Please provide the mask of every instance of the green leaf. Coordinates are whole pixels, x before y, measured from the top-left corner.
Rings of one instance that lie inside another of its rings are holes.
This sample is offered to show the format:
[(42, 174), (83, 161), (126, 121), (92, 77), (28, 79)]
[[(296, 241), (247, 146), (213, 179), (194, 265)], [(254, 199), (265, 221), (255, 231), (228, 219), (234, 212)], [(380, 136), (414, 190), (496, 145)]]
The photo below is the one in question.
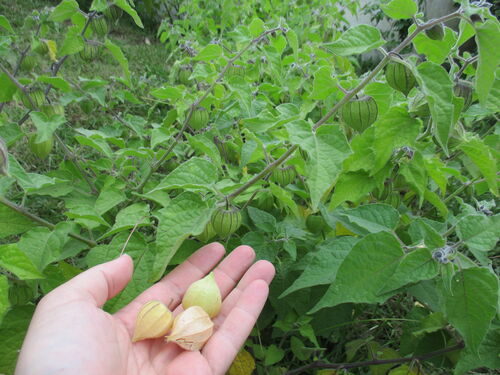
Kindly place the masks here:
[(359, 25), (350, 28), (341, 35), (339, 39), (331, 43), (325, 44), (332, 53), (342, 56), (347, 56), (359, 54), (375, 49), (385, 44), (385, 40), (383, 39), (379, 30), (375, 27), (367, 25)]
[(314, 77), (313, 85), (313, 89), (310, 98), (316, 100), (323, 100), (327, 98), (331, 94), (338, 91), (337, 84), (337, 80), (333, 76), (333, 68), (329, 66), (323, 66), (315, 72)]
[(277, 198), (283, 204), (290, 209), (290, 210), (296, 217), (300, 217), (299, 209), (297, 203), (293, 199), (293, 194), (289, 191), (285, 189), (274, 183), (270, 182), (269, 184), (269, 188), (273, 196)]
[(264, 23), (261, 19), (256, 17), (257, 18), (254, 18), (248, 27), (250, 32), (253, 37), (257, 37), (262, 33), (265, 31)]
[(121, 210), (117, 215), (112, 229), (99, 238), (99, 240), (106, 238), (112, 235), (122, 231), (129, 230), (135, 227), (139, 228), (142, 227), (151, 225), (149, 210), (149, 206), (145, 203), (137, 203), (129, 206)]
[(203, 134), (199, 134), (195, 135), (185, 134), (186, 137), (190, 145), (197, 151), (201, 154), (206, 154), (216, 166), (220, 168), (222, 163), (221, 156), (219, 151), (213, 141), (207, 135)]
[(461, 375), (470, 370), (481, 367), (486, 367), (492, 370), (500, 368), (500, 357), (498, 354), (498, 349), (500, 346), (500, 321), (494, 319), (484, 339), (480, 345), (477, 353), (474, 352), (467, 347), (461, 351), (460, 356), (455, 368), (454, 373), (456, 375)]
[(481, 343), (486, 335), (491, 322), (497, 312), (498, 304), (498, 280), (496, 276), (488, 270), (483, 268), (469, 268), (456, 273), (453, 277), (451, 287), (451, 291), (444, 289), (445, 305), (446, 313), (448, 320), (458, 331), (464, 339), (467, 348), (474, 353), (478, 352)]
[(317, 304), (312, 309), (309, 313), (313, 313), (323, 308), (335, 306), (341, 303), (351, 302), (358, 303), (377, 303), (385, 301), (390, 295), (379, 295), (378, 293), (397, 268), (399, 261), (404, 254), (400, 244), (394, 236), (386, 232), (381, 232), (368, 235), (356, 243), (343, 262), (337, 272), (337, 276), (334, 283), (332, 283), (325, 294)]
[(264, 361), (264, 365), (266, 366), (270, 366), (280, 361), (284, 358), (285, 352), (284, 350), (278, 347), (274, 344), (272, 344), (266, 349)]
[(193, 157), (179, 166), (169, 174), (153, 189), (150, 191), (176, 189), (180, 188), (184, 189), (207, 190), (211, 190), (217, 181), (218, 177), (216, 166), (208, 160), (196, 157)]
[(3, 74), (0, 74), (0, 87), (2, 87), (2, 90), (0, 90), (0, 103), (3, 103), (11, 101), (13, 97), (17, 90), (17, 86), (13, 83), (5, 73), (1, 73)]
[(121, 203), (125, 201), (127, 197), (124, 191), (125, 186), (123, 182), (118, 181), (111, 177), (108, 177), (106, 181), (100, 192), (99, 196), (95, 203), (95, 208), (98, 214), (102, 215), (111, 209), (117, 206)]
[(253, 207), (248, 207), (248, 213), (250, 217), (256, 226), (260, 229), (267, 233), (271, 233), (275, 232), (276, 228), (276, 220), (273, 215), (266, 212)]
[(340, 173), (343, 160), (350, 154), (350, 149), (344, 134), (339, 126), (327, 125), (320, 126), (314, 134), (309, 124), (303, 120), (296, 120), (285, 125), (290, 136), (290, 141), (295, 144), (308, 153), (309, 159), (306, 166), (307, 176), (306, 182), (310, 192), (313, 212), (317, 209), (320, 202), (323, 196), (332, 186)]
[(180, 89), (176, 87), (170, 86), (165, 86), (163, 87), (154, 89), (149, 93), (153, 96), (159, 99), (164, 100), (168, 100), (172, 102), (174, 102), (182, 98), (184, 94), (183, 90)]
[(338, 270), (345, 258), (347, 256), (358, 239), (346, 236), (346, 237), (331, 238), (320, 244), (314, 254), (314, 257), (308, 262), (306, 267), (300, 276), (278, 297), (282, 298), (298, 290), (315, 286), (334, 283)]
[(480, 24), (475, 24), (476, 36), (476, 42), (478, 46), (479, 56), (476, 80), (475, 82), (478, 98), (482, 106), (486, 106), (488, 96), (495, 80), (495, 71), (500, 63), (500, 50), (497, 45), (500, 45), (500, 25), (497, 19), (491, 18)]
[(130, 6), (128, 1), (126, 0), (115, 0), (114, 3), (116, 5), (122, 9), (132, 17), (137, 26), (141, 27), (139, 28), (144, 28), (143, 24), (140, 18), (135, 10)]
[[(120, 47), (116, 45), (106, 38), (105, 43), (106, 48), (110, 51), (113, 56), (120, 65), (123, 71), (125, 82), (130, 88), (131, 84), (131, 77), (128, 60), (127, 60)], [(119, 0), (119, 2), (124, 2), (127, 0)], [(116, 4), (119, 5), (117, 0)], [(142, 23), (141, 26), (142, 28)]]
[(19, 248), (17, 244), (9, 244), (5, 245), (0, 245), (0, 266), (16, 275), (18, 277), (23, 280), (38, 279), (43, 279), (44, 275), (39, 272), (37, 268), (29, 258)]
[(205, 47), (198, 53), (194, 59), (198, 61), (208, 61), (216, 59), (222, 56), (222, 49), (219, 45), (215, 44), (210, 44)]
[(417, 4), (412, 0), (393, 0), (388, 3), (380, 5), (380, 7), (385, 14), (389, 17), (395, 20), (412, 18), (416, 14), (418, 10)]
[(498, 171), (497, 165), (498, 160), (494, 154), (494, 151), (480, 139), (477, 137), (469, 139), (461, 144), (459, 147), (473, 162), (479, 169), (486, 180), (491, 192), (498, 197), (497, 171)]
[(289, 29), (286, 35), (288, 42), (294, 53), (295, 62), (296, 61), (298, 61), (299, 43), (299, 41), (297, 35), (293, 29)]
[(377, 203), (375, 204), (368, 204), (347, 210), (340, 208), (332, 212), (328, 212), (325, 218), (330, 220), (330, 226), (334, 227), (332, 221), (338, 220), (348, 229), (357, 234), (362, 234), (375, 233), (385, 231), (390, 232), (394, 231), (399, 221), (399, 212), (390, 205)]
[(350, 172), (341, 174), (335, 185), (334, 191), (329, 205), (329, 209), (332, 210), (342, 203), (347, 201), (356, 202), (364, 197), (373, 190), (376, 186), (374, 179), (364, 172)]
[(270, 240), (260, 232), (247, 232), (241, 240), (241, 242), (253, 248), (256, 254), (256, 260), (266, 260), (271, 262), (275, 262), (278, 251), (276, 243), (268, 241)]
[(11, 310), (6, 314), (0, 327), (0, 339), (2, 343), (0, 346), (0, 373), (9, 374), (13, 374), (14, 372), (18, 356), (27, 331), (35, 309), (34, 305), (17, 306)]
[[(451, 29), (447, 27), (444, 27), (444, 36), (442, 40), (434, 40), (430, 38), (423, 32), (420, 33), (414, 38), (413, 43), (417, 52), (426, 56), (428, 60), (437, 64), (441, 64), (445, 61), (451, 50), (455, 45), (457, 41), (456, 33)], [(415, 30), (415, 26), (413, 25), (409, 28), (408, 32), (411, 33)]]
[(81, 30), (78, 26), (70, 27), (66, 33), (65, 38), (59, 51), (60, 56), (68, 55), (72, 55), (78, 53), (84, 49), (85, 42), (83, 38), (80, 34)]
[(61, 77), (51, 77), (44, 75), (42, 75), (37, 77), (37, 81), (49, 84), (53, 86), (53, 87), (62, 90), (60, 91), (68, 92), (72, 90), (72, 89), (69, 83)]
[(396, 270), (386, 281), (382, 288), (380, 289), (379, 294), (383, 295), (396, 290), (408, 284), (418, 282), (418, 281), (431, 279), (437, 276), (439, 271), (438, 263), (433, 259), (430, 251), (425, 248), (418, 249), (404, 255)]
[(53, 134), (59, 127), (65, 123), (65, 119), (64, 116), (58, 115), (53, 115), (49, 117), (43, 112), (31, 112), (30, 117), (34, 124), (37, 129), (37, 133), (36, 142), (39, 143), (52, 139)]
[(20, 234), (36, 226), (34, 222), (29, 219), (6, 206), (2, 204), (0, 199), (0, 238), (4, 238), (9, 236), (14, 235)]
[(79, 10), (79, 6), (77, 0), (63, 0), (52, 12), (49, 17), (49, 19), (55, 22), (61, 22), (66, 20), (70, 18)]
[(5, 313), (7, 312), (10, 306), (9, 297), (9, 286), (7, 277), (4, 275), (0, 275), (0, 328)]
[(428, 102), (432, 118), (434, 122), (434, 133), (439, 143), (448, 155), (448, 139), (453, 127), (454, 110), (453, 99), (453, 84), (446, 70), (440, 65), (430, 62), (425, 62), (417, 66), (417, 78)]
[(213, 203), (204, 202), (199, 195), (191, 192), (183, 192), (172, 200), (166, 207), (158, 211), (159, 224), (157, 229), (156, 244), (157, 250), (153, 270), (150, 279), (154, 281), (159, 279), (163, 274), (167, 266), (179, 247), (186, 238), (191, 235), (196, 235), (202, 232), (211, 216), (212, 212), (214, 208)]
[[(414, 146), (416, 138), (419, 134), (421, 126), (421, 121), (410, 117), (406, 108), (399, 106), (390, 108), (381, 118), (379, 118), (373, 126), (374, 130), (373, 150), (375, 154), (375, 164), (370, 171), (371, 177), (383, 169), (393, 153), (394, 149), (405, 146)], [(363, 154), (370, 154), (361, 148), (362, 152), (360, 156), (363, 157)]]
[(29, 257), (38, 270), (43, 271), (47, 265), (59, 259), (64, 244), (67, 238), (62, 231), (53, 231), (44, 227), (38, 227), (32, 229), (23, 235), (18, 244), (19, 249)]
[(474, 251), (488, 251), (494, 249), (500, 235), (500, 214), (489, 217), (481, 215), (468, 215), (462, 218), (457, 224), (457, 233), (461, 241), (464, 241), (469, 248)]
[(424, 199), (425, 193), (427, 189), (428, 179), (423, 157), (421, 153), (417, 150), (414, 154), (413, 158), (409, 161), (401, 165), (400, 174), (404, 176), (405, 180), (417, 193), (420, 197), (420, 207), (422, 204)]
[(14, 30), (11, 25), (7, 18), (3, 15), (0, 15), (0, 27), (2, 27), (11, 33), (14, 33)]

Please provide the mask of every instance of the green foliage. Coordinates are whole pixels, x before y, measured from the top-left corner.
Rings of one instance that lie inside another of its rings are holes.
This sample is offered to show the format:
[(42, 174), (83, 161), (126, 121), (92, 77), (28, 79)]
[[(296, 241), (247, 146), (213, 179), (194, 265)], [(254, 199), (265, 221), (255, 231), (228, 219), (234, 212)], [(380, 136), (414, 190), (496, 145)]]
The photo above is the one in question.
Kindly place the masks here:
[[(415, 0), (393, 0), (374, 5), (389, 18), (415, 23), (405, 32), (409, 39), (382, 59), (377, 67), (366, 71), (361, 54), (387, 45), (378, 29), (370, 25), (347, 25), (346, 13), (359, 11), (359, 2), (303, 1), (289, 2), (171, 1), (115, 2), (93, 1), (85, 14), (75, 0), (64, 0), (56, 5), (32, 11), (24, 18), (0, 14), (0, 372), (10, 374), (36, 303), (45, 295), (86, 268), (110, 260), (124, 250), (134, 259), (135, 273), (124, 291), (104, 305), (107, 312), (117, 311), (204, 244), (218, 240), (230, 249), (243, 244), (254, 247), (258, 259), (270, 260), (277, 269), (268, 304), (245, 347), (259, 374), (276, 374), (314, 363), (352, 362), (402, 357), (427, 358), (419, 363), (426, 373), (462, 373), (475, 368), (499, 368), (499, 323), (498, 240), (500, 233), (498, 190), (500, 76), (498, 68), (499, 21), (479, 4), (461, 1), (459, 30), (441, 26), (444, 20), (426, 22)], [(142, 34), (140, 15), (167, 12), (155, 36)], [(417, 372), (408, 364), (399, 366), (373, 365), (353, 373), (393, 374)], [(464, 53), (460, 47), (469, 40), (477, 50)], [(429, 358), (426, 353), (444, 350), (445, 355)], [(426, 61), (416, 61), (414, 51)]]

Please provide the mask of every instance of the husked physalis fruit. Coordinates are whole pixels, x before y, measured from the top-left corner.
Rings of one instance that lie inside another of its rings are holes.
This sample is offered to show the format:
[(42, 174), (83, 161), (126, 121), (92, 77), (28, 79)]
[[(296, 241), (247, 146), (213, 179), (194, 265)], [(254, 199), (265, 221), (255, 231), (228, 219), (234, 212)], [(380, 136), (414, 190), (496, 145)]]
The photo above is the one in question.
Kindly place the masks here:
[(219, 288), (215, 280), (214, 274), (212, 271), (210, 274), (190, 285), (183, 298), (182, 303), (183, 308), (187, 309), (192, 306), (199, 306), (212, 318), (218, 314), (221, 308), (222, 299)]
[(191, 351), (200, 350), (208, 340), (212, 334), (214, 325), (209, 316), (200, 306), (191, 306), (175, 318), (173, 325), (171, 334), (166, 337), (167, 342), (174, 342), (182, 348)]
[(172, 325), (172, 312), (164, 304), (159, 301), (150, 301), (145, 303), (139, 312), (137, 317), (135, 329), (132, 341), (134, 342), (145, 339), (158, 338), (164, 336), (170, 329)]

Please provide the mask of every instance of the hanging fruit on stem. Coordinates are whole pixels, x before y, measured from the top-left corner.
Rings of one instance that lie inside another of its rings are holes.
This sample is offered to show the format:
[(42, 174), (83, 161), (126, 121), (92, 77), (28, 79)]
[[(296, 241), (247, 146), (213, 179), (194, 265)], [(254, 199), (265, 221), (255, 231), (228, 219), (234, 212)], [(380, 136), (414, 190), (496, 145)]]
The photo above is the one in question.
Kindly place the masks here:
[(361, 98), (352, 100), (343, 105), (341, 111), (341, 117), (345, 124), (354, 129), (360, 132), (364, 131), (366, 129), (376, 121), (378, 114), (378, 108), (377, 104), (373, 98), (369, 96), (366, 96)]
[(401, 92), (406, 96), (415, 85), (416, 81), (415, 77), (409, 68), (404, 64), (396, 61), (392, 61), (387, 64), (385, 75), (386, 75), (387, 83), (393, 88)]
[(221, 238), (225, 238), (236, 231), (240, 227), (242, 223), (242, 217), (241, 213), (239, 209), (235, 207), (226, 208), (220, 207), (213, 214), (211, 220), (212, 226), (215, 231)]

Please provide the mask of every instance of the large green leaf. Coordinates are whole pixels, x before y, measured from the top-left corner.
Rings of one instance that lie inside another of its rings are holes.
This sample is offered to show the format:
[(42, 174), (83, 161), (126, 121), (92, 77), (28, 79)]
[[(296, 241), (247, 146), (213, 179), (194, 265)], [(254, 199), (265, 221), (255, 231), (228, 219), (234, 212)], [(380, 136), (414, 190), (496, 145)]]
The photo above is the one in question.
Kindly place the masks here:
[(23, 280), (36, 279), (43, 279), (44, 277), (26, 254), (20, 250), (17, 244), (8, 244), (4, 245), (0, 245), (0, 266)]
[(32, 229), (23, 235), (18, 244), (20, 250), (24, 252), (31, 260), (38, 270), (43, 271), (46, 266), (54, 261), (59, 259), (62, 251), (62, 247), (67, 239), (67, 234), (60, 230), (53, 231), (44, 227), (38, 227), (33, 229)]
[(418, 10), (417, 5), (414, 0), (391, 0), (389, 3), (380, 5), (380, 7), (385, 14), (391, 18), (396, 19), (406, 19), (411, 18), (415, 15)]
[(347, 56), (359, 54), (375, 49), (385, 44), (385, 40), (383, 39), (379, 30), (375, 27), (368, 25), (359, 25), (350, 28), (341, 35), (339, 39), (333, 42), (325, 44), (334, 54), (342, 56)]
[(209, 219), (214, 208), (213, 202), (203, 202), (199, 195), (191, 192), (184, 192), (173, 199), (165, 208), (161, 209), (158, 213), (159, 222), (157, 230), (156, 243), (156, 257), (152, 273), (149, 280), (158, 280), (162, 275), (173, 256), (182, 243), (188, 236), (200, 234), (204, 229)]
[(152, 191), (161, 190), (178, 189), (211, 190), (218, 179), (217, 167), (211, 162), (205, 159), (193, 157), (179, 166), (165, 177)]
[(30, 117), (34, 124), (37, 130), (36, 142), (41, 143), (46, 141), (52, 138), (53, 134), (57, 128), (64, 124), (65, 120), (64, 116), (58, 115), (47, 116), (45, 113), (39, 112), (31, 112)]
[(417, 78), (428, 102), (434, 126), (433, 131), (439, 143), (447, 154), (448, 152), (448, 139), (454, 124), (453, 84), (446, 70), (441, 66), (432, 62), (424, 62), (417, 67)]
[(311, 99), (319, 100), (323, 100), (327, 98), (331, 94), (339, 90), (337, 87), (337, 82), (335, 78), (333, 78), (333, 67), (327, 66), (323, 66), (315, 72), (314, 76), (312, 93), (311, 94)]
[(500, 235), (500, 214), (489, 217), (482, 215), (467, 215), (458, 222), (457, 227), (457, 233), (461, 241), (464, 241), (469, 248), (474, 251), (488, 251), (494, 249)]
[(135, 227), (142, 227), (150, 225), (149, 206), (145, 203), (136, 203), (123, 209), (118, 213), (116, 217), (115, 222), (111, 230), (104, 234), (100, 239), (105, 238), (122, 231), (129, 230)]
[(341, 170), (343, 161), (350, 154), (350, 149), (344, 134), (338, 126), (326, 125), (320, 126), (314, 134), (311, 130), (311, 126), (306, 121), (300, 120), (289, 122), (286, 126), (292, 143), (297, 144), (308, 153), (309, 159), (306, 166), (307, 176), (306, 182), (310, 192), (312, 204), (312, 209), (316, 210), (323, 196), (333, 185)]
[(50, 20), (57, 22), (61, 22), (66, 20), (70, 18), (79, 10), (79, 6), (77, 0), (63, 0), (52, 12), (49, 17)]
[(115, 0), (114, 3), (119, 7), (122, 9), (132, 17), (137, 26), (141, 27), (139, 28), (144, 28), (144, 27), (140, 18), (134, 8), (132, 8), (127, 0)]
[(219, 45), (215, 44), (210, 44), (205, 47), (196, 55), (195, 60), (202, 61), (208, 61), (216, 59), (222, 56), (222, 49)]
[(379, 292), (381, 294), (385, 294), (398, 289), (408, 284), (417, 282), (423, 280), (431, 279), (437, 276), (439, 268), (437, 262), (433, 259), (430, 251), (425, 248), (421, 248), (410, 252), (404, 255), (396, 270), (388, 279)]
[[(110, 51), (113, 56), (120, 65), (123, 71), (124, 77), (124, 81), (130, 88), (131, 84), (131, 74), (129, 68), (129, 64), (127, 59), (123, 53), (120, 47), (113, 43), (109, 39), (105, 39), (105, 44), (106, 48)], [(119, 0), (125, 3), (127, 0)], [(126, 5), (130, 8), (130, 6)]]
[(397, 268), (398, 264), (404, 253), (397, 239), (389, 233), (385, 232), (380, 232), (368, 235), (356, 243), (341, 265), (337, 272), (336, 278), (320, 301), (314, 306), (310, 312), (312, 313), (326, 307), (331, 307), (339, 304), (348, 302), (361, 303), (376, 303), (385, 301), (390, 295), (380, 295), (379, 292)]
[[(375, 134), (374, 132), (373, 150), (375, 154), (375, 164), (370, 173), (371, 177), (381, 170), (389, 160), (395, 148), (406, 146), (413, 146), (421, 128), (421, 122), (417, 119), (410, 117), (406, 108), (399, 106), (393, 106), (373, 125)], [(366, 154), (370, 153), (365, 151)]]
[(329, 206), (330, 211), (346, 201), (356, 202), (364, 197), (373, 190), (376, 186), (374, 179), (364, 172), (350, 172), (346, 173), (342, 173), (335, 185), (334, 191)]
[(315, 252), (314, 256), (300, 276), (280, 295), (280, 299), (298, 290), (318, 285), (330, 284), (335, 281), (338, 269), (358, 239), (346, 236), (337, 238), (329, 239), (322, 243)]
[(495, 72), (500, 62), (500, 50), (498, 47), (500, 44), (500, 25), (497, 19), (491, 18), (480, 24), (475, 23), (476, 37), (476, 42), (478, 46), (479, 56), (476, 80), (476, 88), (479, 100), (482, 105), (486, 106), (488, 96), (495, 80)]
[[(442, 40), (435, 40), (428, 37), (425, 33), (421, 32), (414, 38), (413, 43), (417, 52), (426, 56), (428, 60), (437, 64), (442, 64), (446, 59), (451, 50), (456, 43), (457, 37), (455, 33), (452, 29), (445, 27), (444, 30), (444, 36)], [(416, 27), (413, 24), (407, 32), (412, 33)]]
[(486, 269), (482, 268), (469, 268), (456, 273), (452, 278), (450, 291), (445, 288), (444, 293), (446, 314), (450, 323), (458, 330), (463, 337), (467, 348), (474, 353), (478, 352), (480, 345), (485, 337), (490, 325), (491, 321), (497, 312), (498, 306), (498, 279), (493, 273)]
[(36, 226), (34, 222), (22, 215), (4, 205), (0, 203), (0, 238), (2, 238), (13, 235), (20, 234)]
[(460, 145), (460, 149), (471, 159), (481, 172), (485, 178), (492, 193), (498, 196), (498, 190), (497, 177), (498, 167), (497, 169), (498, 160), (495, 156), (493, 150), (480, 139), (476, 137), (467, 140)]
[(13, 374), (15, 369), (17, 359), (23, 342), (35, 309), (35, 305), (27, 305), (23, 306), (15, 307), (6, 314), (2, 323), (0, 326), (0, 340), (2, 343), (0, 346), (0, 373), (9, 374)]

